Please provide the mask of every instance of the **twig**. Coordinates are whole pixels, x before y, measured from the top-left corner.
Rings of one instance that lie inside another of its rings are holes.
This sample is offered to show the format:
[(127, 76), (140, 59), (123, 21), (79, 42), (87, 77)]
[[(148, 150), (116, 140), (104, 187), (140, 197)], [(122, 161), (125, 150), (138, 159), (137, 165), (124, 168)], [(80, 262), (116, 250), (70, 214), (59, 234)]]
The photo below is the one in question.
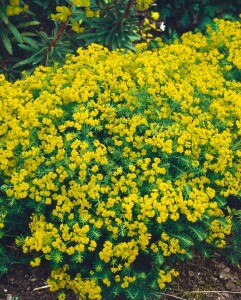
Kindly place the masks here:
[(45, 285), (45, 286), (34, 288), (33, 291), (37, 291), (43, 289), (49, 288), (51, 286), (49, 285)]
[(4, 71), (6, 71), (9, 75), (10, 73), (10, 72), (7, 68), (4, 62), (1, 60), (0, 63), (0, 65)]
[(160, 292), (157, 294), (162, 294), (162, 295), (174, 298), (180, 300), (187, 300), (189, 299), (183, 298), (169, 294)]
[(16, 251), (16, 250), (19, 251), (21, 250), (16, 247), (8, 245), (5, 246), (7, 247)]
[(233, 294), (241, 294), (241, 291), (237, 292), (239, 291), (234, 292), (236, 291), (215, 291), (209, 290), (211, 291), (194, 291), (184, 292), (188, 294), (193, 293), (218, 293), (222, 294), (220, 293)]

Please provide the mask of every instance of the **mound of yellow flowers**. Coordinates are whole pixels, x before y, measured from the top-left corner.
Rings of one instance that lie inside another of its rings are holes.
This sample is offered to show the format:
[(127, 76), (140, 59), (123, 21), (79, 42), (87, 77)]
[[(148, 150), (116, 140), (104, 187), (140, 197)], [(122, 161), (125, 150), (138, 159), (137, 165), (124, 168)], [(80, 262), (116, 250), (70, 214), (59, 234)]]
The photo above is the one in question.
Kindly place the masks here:
[(188, 33), (183, 35), (181, 40), (169, 45), (160, 44), (160, 48), (150, 51), (143, 45), (138, 45), (136, 53), (120, 50), (111, 52), (99, 45), (91, 45), (87, 50), (79, 49), (75, 56), (68, 56), (64, 67), (39, 67), (33, 74), (11, 84), (1, 76), (0, 87), (0, 169), (3, 198), (0, 203), (0, 226), (2, 234), (12, 225), (8, 221), (13, 210), (22, 207), (22, 214), (32, 213), (29, 223), (29, 235), (16, 240), (25, 253), (31, 252), (35, 255), (30, 265), (38, 266), (42, 260), (49, 260), (52, 272), (48, 282), (52, 291), (60, 290), (59, 300), (65, 298), (65, 291), (70, 290), (79, 295), (79, 299), (113, 299), (119, 295), (131, 299), (143, 299), (164, 288), (178, 274), (171, 266), (176, 260), (190, 258), (194, 247), (205, 253), (210, 245), (225, 247), (225, 237), (231, 232), (232, 218), (224, 214), (227, 196), (238, 197), (241, 185), (241, 82), (241, 23), (217, 20), (207, 28), (207, 35)]

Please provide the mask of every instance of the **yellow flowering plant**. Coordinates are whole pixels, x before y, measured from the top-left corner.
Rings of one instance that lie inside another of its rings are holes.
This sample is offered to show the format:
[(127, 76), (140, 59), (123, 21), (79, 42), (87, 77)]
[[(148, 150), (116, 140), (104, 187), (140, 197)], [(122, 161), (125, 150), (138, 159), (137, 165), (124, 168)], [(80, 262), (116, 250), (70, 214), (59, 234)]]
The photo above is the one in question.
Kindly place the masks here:
[(60, 291), (59, 299), (64, 299), (66, 290), (71, 290), (82, 299), (114, 299), (118, 296), (134, 299), (150, 298), (156, 291), (165, 289), (178, 273), (172, 268), (175, 261), (191, 258), (194, 248), (204, 255), (213, 247), (223, 248), (232, 228), (232, 215), (226, 214), (229, 196), (240, 198), (241, 174), (240, 134), (241, 130), (241, 104), (240, 61), (241, 23), (215, 19), (214, 24), (208, 26), (206, 34), (187, 33), (170, 45), (161, 44), (159, 49), (149, 50), (147, 45), (137, 45), (137, 53), (121, 50), (111, 51), (101, 45), (93, 44), (86, 49), (78, 49), (76, 55), (68, 55), (64, 66), (38, 67), (32, 76), (26, 76), (12, 84), (0, 76), (0, 106), (1, 110), (0, 137), (0, 158), (1, 190), (0, 229), (3, 239), (6, 232), (14, 232), (11, 226), (11, 214), (20, 207), (23, 220), (29, 217), (28, 235), (23, 233), (27, 230), (24, 225), (22, 235), (16, 239), (16, 244), (32, 257), (31, 265), (36, 267), (44, 261), (49, 262), (52, 271), (48, 280), (51, 291)]

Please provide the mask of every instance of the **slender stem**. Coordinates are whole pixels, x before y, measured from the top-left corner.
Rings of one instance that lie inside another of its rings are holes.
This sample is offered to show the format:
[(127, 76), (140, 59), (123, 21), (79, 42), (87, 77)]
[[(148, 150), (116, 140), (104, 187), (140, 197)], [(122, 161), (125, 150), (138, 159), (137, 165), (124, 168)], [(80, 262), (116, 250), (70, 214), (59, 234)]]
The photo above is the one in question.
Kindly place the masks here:
[(126, 9), (122, 16), (121, 17), (120, 21), (118, 22), (117, 27), (120, 27), (122, 23), (122, 22), (128, 15), (132, 6), (134, 3), (134, 1), (133, 0), (129, 0), (127, 4)]
[(4, 71), (6, 71), (9, 75), (10, 73), (10, 72), (7, 68), (3, 61), (0, 61), (0, 65)]
[(130, 10), (132, 6), (134, 1), (133, 0), (129, 0), (125, 11), (121, 18), (121, 21), (127, 17)]
[[(55, 37), (50, 45), (49, 45), (47, 50), (46, 53), (45, 57), (43, 61), (43, 65), (46, 66), (48, 55), (51, 50), (56, 44), (63, 33), (68, 23), (69, 17), (71, 16), (68, 16), (67, 20), (63, 22), (62, 23)], [(69, 7), (71, 12), (72, 12), (72, 6)]]
[(62, 23), (56, 36), (50, 45), (49, 44), (48, 51), (50, 51), (52, 47), (54, 47), (62, 34), (68, 22), (68, 20), (67, 20)]
[(51, 50), (56, 44), (63, 33), (64, 29), (65, 29), (68, 22), (68, 20), (67, 20), (63, 22), (60, 27), (55, 37), (50, 45), (49, 45), (47, 50), (46, 53), (45, 57), (43, 61), (43, 65), (46, 66), (48, 55)]

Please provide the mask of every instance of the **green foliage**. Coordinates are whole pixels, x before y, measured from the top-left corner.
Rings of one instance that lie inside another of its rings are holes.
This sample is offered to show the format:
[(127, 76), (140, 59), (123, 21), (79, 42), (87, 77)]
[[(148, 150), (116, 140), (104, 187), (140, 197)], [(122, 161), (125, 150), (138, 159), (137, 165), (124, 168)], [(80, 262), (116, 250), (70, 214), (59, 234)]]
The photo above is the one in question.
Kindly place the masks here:
[(240, 11), (239, 12), (240, 0), (225, 1), (209, 0), (202, 1), (194, 0), (196, 1), (176, 0), (167, 1), (165, 0), (157, 0), (156, 3), (155, 11), (158, 11), (162, 20), (166, 22), (169, 28), (169, 35), (177, 31), (180, 34), (186, 32), (190, 30), (198, 29), (204, 31), (207, 24), (211, 23), (215, 17), (221, 17), (228, 20), (229, 19), (237, 18)]
[(17, 46), (18, 43), (22, 44), (28, 36), (35, 35), (32, 30), (39, 24), (39, 21), (34, 21), (28, 22), (23, 18), (16, 16), (12, 21), (12, 18), (8, 16), (7, 11), (7, 4), (1, 4), (0, 9), (0, 61), (1, 73), (6, 74), (7, 78), (11, 80), (15, 79), (19, 72), (12, 69), (14, 63), (22, 59), (23, 58), (22, 54), (20, 50)]
[(71, 48), (71, 43), (66, 37), (66, 35), (61, 35), (58, 41), (55, 46), (50, 48), (50, 44), (51, 45), (55, 39), (57, 32), (58, 28), (56, 26), (53, 31), (53, 35), (49, 36), (43, 31), (38, 32), (38, 42), (32, 38), (25, 38), (24, 41), (26, 43), (18, 44), (19, 47), (31, 53), (30, 57), (26, 59), (20, 61), (12, 67), (15, 69), (26, 65), (30, 65), (34, 68), (28, 68), (28, 72), (32, 72), (36, 66), (40, 64), (47, 65), (54, 64), (54, 62), (62, 62), (66, 54), (74, 51)]
[(114, 50), (117, 48), (123, 48), (130, 49), (135, 51), (135, 48), (133, 42), (140, 39), (140, 35), (138, 33), (137, 19), (134, 16), (134, 12), (132, 12), (133, 8), (126, 16), (122, 16), (125, 14), (125, 6), (126, 6), (124, 1), (121, 1), (114, 5), (110, 9), (108, 5), (103, 6), (103, 10), (106, 13), (97, 18), (93, 18), (85, 19), (84, 22), (88, 27), (85, 31), (87, 33), (81, 34), (76, 38), (79, 39), (84, 40), (86, 46), (94, 42), (108, 47)]
[(230, 264), (236, 265), (240, 263), (241, 259), (241, 212), (240, 208), (241, 204), (240, 196), (234, 200), (232, 196), (232, 201), (229, 199), (228, 203), (232, 205), (232, 207), (237, 207), (231, 209), (228, 205), (227, 208), (227, 214), (232, 217), (233, 217), (233, 226), (232, 233), (227, 242), (227, 246), (220, 252), (227, 260)]

